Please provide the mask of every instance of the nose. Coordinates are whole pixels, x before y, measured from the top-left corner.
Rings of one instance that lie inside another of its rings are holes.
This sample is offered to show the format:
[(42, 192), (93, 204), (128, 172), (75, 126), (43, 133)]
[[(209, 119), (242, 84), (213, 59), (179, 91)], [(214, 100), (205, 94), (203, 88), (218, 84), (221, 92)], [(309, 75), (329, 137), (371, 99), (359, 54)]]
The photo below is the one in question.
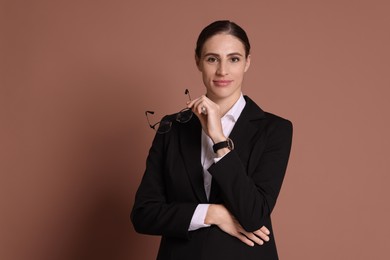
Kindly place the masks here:
[(216, 72), (217, 72), (217, 75), (224, 76), (228, 74), (228, 70), (227, 65), (225, 61), (220, 61), (219, 65)]

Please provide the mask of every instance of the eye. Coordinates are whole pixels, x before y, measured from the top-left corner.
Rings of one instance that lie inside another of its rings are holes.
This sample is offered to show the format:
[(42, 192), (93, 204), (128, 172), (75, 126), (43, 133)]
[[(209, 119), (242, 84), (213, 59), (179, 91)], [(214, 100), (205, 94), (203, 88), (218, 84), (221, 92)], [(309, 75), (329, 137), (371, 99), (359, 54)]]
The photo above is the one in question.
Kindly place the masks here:
[(210, 56), (206, 58), (206, 61), (210, 63), (214, 63), (218, 61), (218, 59), (216, 57)]
[(240, 60), (240, 58), (238, 57), (232, 57), (231, 60), (233, 63), (239, 62)]

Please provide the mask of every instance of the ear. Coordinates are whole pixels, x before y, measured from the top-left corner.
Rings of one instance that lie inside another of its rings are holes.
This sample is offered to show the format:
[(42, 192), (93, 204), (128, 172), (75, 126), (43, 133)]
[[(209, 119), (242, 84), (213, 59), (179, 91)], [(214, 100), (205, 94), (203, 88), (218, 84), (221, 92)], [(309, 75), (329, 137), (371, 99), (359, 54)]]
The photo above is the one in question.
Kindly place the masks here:
[(251, 61), (251, 57), (249, 54), (246, 59), (246, 62), (244, 72), (245, 72), (249, 69)]
[(196, 54), (195, 55), (195, 59), (196, 65), (199, 71), (201, 71), (200, 62), (200, 60)]

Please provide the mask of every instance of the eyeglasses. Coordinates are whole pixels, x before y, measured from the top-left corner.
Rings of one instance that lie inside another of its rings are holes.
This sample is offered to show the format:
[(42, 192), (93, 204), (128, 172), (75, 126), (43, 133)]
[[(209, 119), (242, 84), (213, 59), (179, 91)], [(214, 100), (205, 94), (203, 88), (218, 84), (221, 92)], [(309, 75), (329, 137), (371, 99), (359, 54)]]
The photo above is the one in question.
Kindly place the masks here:
[[(184, 108), (172, 118), (173, 117), (168, 117), (161, 121), (154, 124), (151, 124), (149, 120), (148, 114), (154, 114), (154, 111), (146, 111), (145, 113), (149, 126), (158, 133), (160, 134), (164, 134), (170, 131), (171, 129), (173, 119), (174, 120), (181, 123), (187, 123), (192, 118), (193, 114), (192, 110), (188, 108)], [(189, 99), (190, 102), (191, 100), (190, 94), (188, 89), (185, 90), (185, 95), (187, 95)]]

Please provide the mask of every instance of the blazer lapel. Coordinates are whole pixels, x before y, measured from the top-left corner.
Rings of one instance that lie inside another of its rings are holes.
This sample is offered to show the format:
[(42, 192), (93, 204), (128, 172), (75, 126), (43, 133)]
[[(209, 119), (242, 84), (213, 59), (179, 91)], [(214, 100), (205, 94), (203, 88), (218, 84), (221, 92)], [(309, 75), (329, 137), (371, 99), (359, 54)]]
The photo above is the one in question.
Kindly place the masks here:
[(248, 149), (250, 146), (251, 141), (253, 137), (259, 129), (252, 121), (257, 120), (263, 118), (265, 115), (264, 111), (259, 107), (248, 97), (244, 96), (246, 101), (246, 105), (243, 110), (234, 127), (229, 137), (232, 139), (235, 145), (235, 150), (239, 155), (244, 154), (249, 152)]
[(196, 116), (194, 115), (192, 119), (188, 122), (181, 125), (179, 133), (180, 151), (183, 156), (187, 174), (188, 174), (193, 190), (197, 197), (200, 202), (207, 203), (207, 197), (204, 189), (203, 174), (203, 169), (201, 163), (201, 126), (200, 122)]
[[(251, 142), (254, 136), (259, 130), (259, 129), (253, 121), (258, 120), (264, 117), (265, 115), (264, 111), (259, 107), (248, 97), (244, 95), (246, 102), (246, 104), (240, 116), (234, 126), (229, 136), (234, 142), (234, 149), (238, 154), (243, 161), (245, 163), (249, 157), (250, 153)], [(210, 194), (210, 203), (221, 203), (223, 202), (219, 195), (219, 189), (218, 185), (214, 182), (212, 182)]]

